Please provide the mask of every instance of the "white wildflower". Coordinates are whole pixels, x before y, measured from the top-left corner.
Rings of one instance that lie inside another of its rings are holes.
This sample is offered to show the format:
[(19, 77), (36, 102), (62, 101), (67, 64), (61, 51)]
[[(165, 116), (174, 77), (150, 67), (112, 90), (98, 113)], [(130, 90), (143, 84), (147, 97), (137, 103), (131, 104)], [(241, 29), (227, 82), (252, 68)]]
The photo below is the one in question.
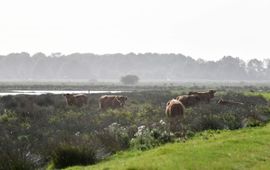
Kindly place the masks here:
[(75, 134), (75, 136), (79, 136), (80, 134), (80, 132), (78, 130)]
[(162, 125), (166, 125), (165, 121), (164, 121), (161, 119), (159, 123)]

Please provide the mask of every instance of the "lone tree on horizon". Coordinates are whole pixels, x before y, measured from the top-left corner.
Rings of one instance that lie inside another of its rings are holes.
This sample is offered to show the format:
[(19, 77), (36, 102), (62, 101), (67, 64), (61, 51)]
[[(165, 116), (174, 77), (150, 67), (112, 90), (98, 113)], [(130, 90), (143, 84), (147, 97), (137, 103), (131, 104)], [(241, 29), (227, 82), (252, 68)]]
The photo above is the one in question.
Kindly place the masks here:
[(138, 83), (139, 79), (139, 77), (135, 75), (128, 75), (121, 77), (121, 80), (120, 81), (124, 84), (129, 85), (133, 85)]

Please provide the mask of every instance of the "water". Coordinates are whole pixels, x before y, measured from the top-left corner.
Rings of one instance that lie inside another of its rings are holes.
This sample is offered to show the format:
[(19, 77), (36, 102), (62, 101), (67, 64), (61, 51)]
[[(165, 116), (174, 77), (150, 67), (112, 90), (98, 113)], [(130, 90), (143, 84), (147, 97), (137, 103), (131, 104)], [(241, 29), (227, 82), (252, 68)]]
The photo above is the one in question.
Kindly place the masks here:
[(93, 94), (108, 93), (112, 93), (110, 94), (117, 93), (121, 93), (125, 91), (86, 91), (88, 90), (82, 91), (65, 90), (13, 90), (9, 92), (0, 92), (0, 96), (13, 95), (34, 95), (51, 94), (68, 94), (66, 93), (75, 94)]

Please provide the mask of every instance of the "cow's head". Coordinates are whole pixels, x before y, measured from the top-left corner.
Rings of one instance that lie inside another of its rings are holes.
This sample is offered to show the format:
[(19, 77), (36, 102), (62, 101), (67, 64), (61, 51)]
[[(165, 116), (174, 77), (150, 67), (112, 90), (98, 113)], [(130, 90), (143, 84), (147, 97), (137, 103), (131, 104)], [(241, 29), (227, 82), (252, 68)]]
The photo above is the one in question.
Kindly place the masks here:
[(66, 93), (68, 94), (63, 94), (63, 95), (65, 98), (68, 105), (74, 105), (75, 99), (75, 98), (72, 94)]
[(67, 94), (63, 94), (64, 97), (70, 97), (74, 95), (68, 93)]
[(213, 98), (215, 93), (217, 92), (214, 90), (209, 90), (209, 94), (211, 98)]
[(125, 103), (126, 99), (127, 101), (127, 96), (118, 96), (117, 99), (123, 103)]
[(192, 91), (188, 93), (188, 95), (192, 95), (196, 93)]

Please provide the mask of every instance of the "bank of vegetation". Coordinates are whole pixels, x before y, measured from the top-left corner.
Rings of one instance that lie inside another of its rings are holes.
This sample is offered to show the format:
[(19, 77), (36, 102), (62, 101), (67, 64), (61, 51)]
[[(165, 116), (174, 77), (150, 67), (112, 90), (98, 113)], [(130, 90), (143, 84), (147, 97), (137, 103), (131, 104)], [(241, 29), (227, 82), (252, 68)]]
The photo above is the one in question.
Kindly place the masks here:
[[(122, 94), (128, 97), (127, 103), (124, 108), (112, 110), (100, 111), (98, 107), (98, 98), (103, 94), (88, 94), (88, 104), (82, 107), (70, 106), (66, 105), (65, 98), (61, 95), (54, 95), (50, 94), (37, 96), (20, 95), (14, 96), (1, 96), (0, 101), (0, 169), (36, 169), (41, 167), (45, 167), (49, 164), (56, 168), (62, 168), (74, 165), (87, 165), (97, 163), (120, 151), (129, 150), (135, 150), (144, 151), (169, 143), (188, 140), (198, 133), (208, 129), (217, 130), (225, 129), (232, 130), (248, 127), (259, 126), (267, 122), (270, 116), (269, 103), (265, 97), (259, 94), (253, 95), (248, 95), (244, 92), (239, 92), (236, 87), (233, 91), (220, 88), (215, 98), (208, 104), (202, 103), (190, 108), (186, 108), (185, 113), (185, 118), (181, 123), (181, 127), (177, 133), (171, 133), (165, 115), (165, 107), (168, 100), (177, 96), (189, 92), (184, 87), (180, 87), (173, 91), (166, 90), (150, 91), (137, 91)], [(217, 105), (216, 102), (220, 98), (238, 101), (245, 103), (241, 106), (225, 106)]]

